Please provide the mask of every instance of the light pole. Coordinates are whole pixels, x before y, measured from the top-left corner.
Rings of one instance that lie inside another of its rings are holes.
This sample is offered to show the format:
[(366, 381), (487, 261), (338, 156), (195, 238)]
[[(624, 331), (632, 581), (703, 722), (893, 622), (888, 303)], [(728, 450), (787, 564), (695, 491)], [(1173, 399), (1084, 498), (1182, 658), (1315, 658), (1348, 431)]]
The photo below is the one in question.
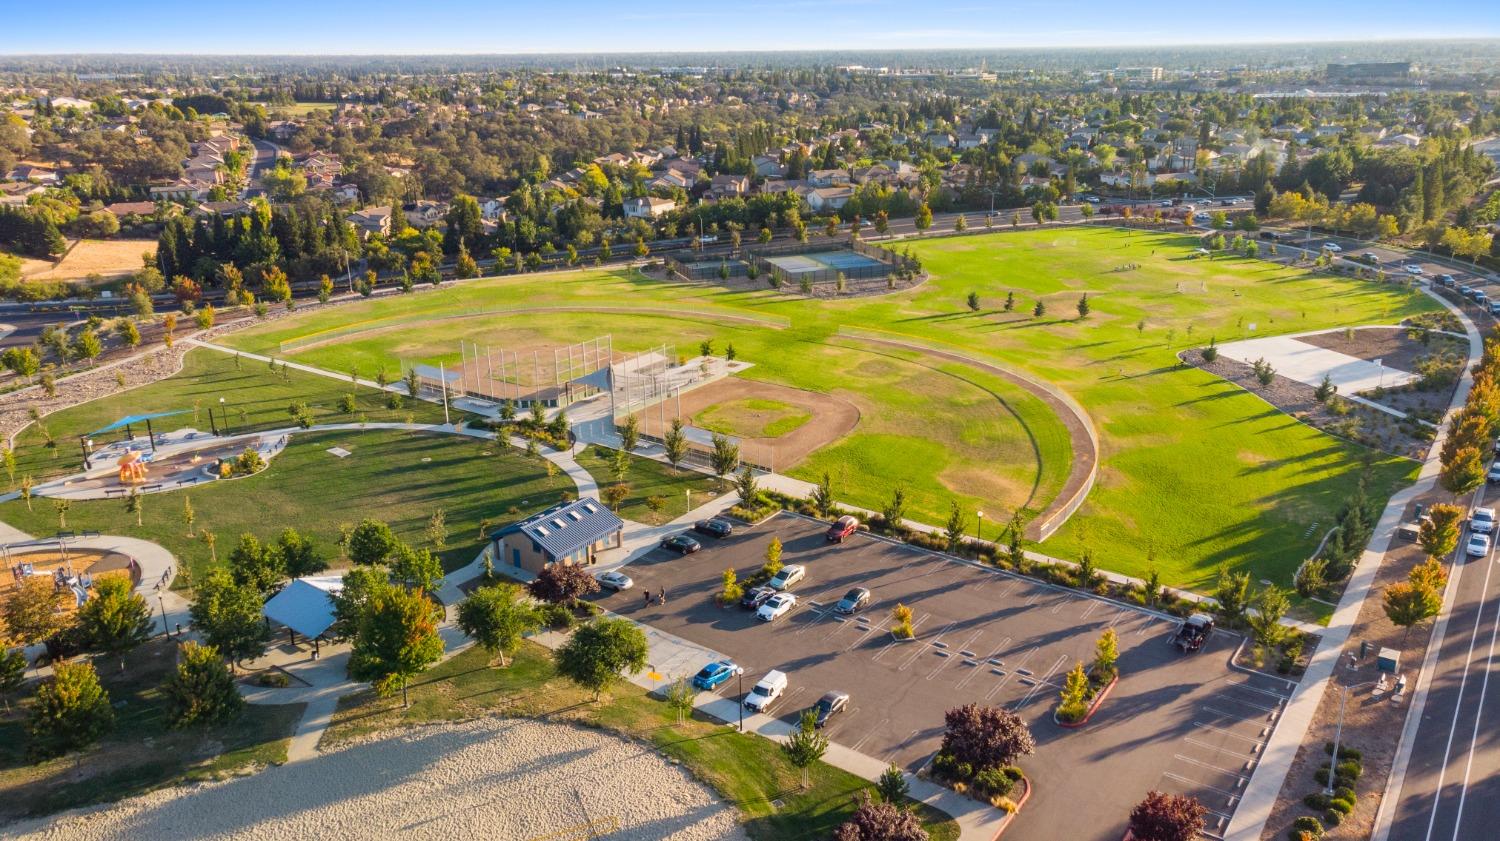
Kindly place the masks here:
[(737, 703), (738, 715), (738, 731), (744, 733), (743, 722), (744, 699), (742, 682), (743, 668), (739, 668), (736, 673), (737, 681), (737, 687), (739, 698)]
[(162, 595), (158, 591), (158, 600), (162, 615), (164, 635), (170, 637), (171, 633), (166, 614)]
[(1329, 771), (1328, 781), (1325, 793), (1332, 796), (1334, 790), (1335, 772), (1339, 763), (1338, 754), (1341, 737), (1342, 723), (1348, 695), (1353, 690), (1379, 682), (1377, 681), (1368, 681), (1363, 683), (1350, 686), (1340, 686), (1341, 696), (1335, 736)]
[(976, 527), (976, 536), (981, 543), (983, 541), (982, 530), (984, 515), (983, 511), (976, 511), (977, 520)]
[(223, 428), (225, 436), (229, 436), (230, 432), (228, 421), (226, 399), (221, 396), (218, 400)]

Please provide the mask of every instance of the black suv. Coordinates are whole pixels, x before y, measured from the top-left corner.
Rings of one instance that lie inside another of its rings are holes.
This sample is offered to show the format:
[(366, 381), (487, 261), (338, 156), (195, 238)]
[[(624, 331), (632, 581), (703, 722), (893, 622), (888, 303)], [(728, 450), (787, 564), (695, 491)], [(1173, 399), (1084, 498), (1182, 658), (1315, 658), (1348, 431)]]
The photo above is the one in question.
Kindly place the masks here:
[(729, 521), (719, 518), (696, 521), (692, 530), (701, 534), (722, 538), (730, 536), (734, 532), (734, 527)]

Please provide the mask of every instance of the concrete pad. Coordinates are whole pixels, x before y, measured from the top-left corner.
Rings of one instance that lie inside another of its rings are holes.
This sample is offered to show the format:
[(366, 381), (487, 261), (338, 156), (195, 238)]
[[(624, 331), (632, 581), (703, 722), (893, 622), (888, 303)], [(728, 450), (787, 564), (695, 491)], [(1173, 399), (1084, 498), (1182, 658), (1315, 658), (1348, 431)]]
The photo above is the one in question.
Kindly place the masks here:
[(1314, 387), (1319, 386), (1326, 374), (1344, 396), (1384, 387), (1403, 385), (1418, 378), (1416, 374), (1378, 365), (1373, 362), (1306, 343), (1291, 337), (1270, 337), (1233, 342), (1219, 346), (1219, 353), (1224, 357), (1249, 364), (1263, 358), (1282, 376)]

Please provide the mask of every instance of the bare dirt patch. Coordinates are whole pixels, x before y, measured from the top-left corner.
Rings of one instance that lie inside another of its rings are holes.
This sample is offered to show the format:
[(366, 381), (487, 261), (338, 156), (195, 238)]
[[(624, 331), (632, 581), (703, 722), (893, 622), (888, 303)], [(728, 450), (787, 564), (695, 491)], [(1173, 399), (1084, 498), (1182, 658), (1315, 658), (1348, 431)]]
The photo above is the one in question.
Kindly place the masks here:
[(1434, 353), (1441, 353), (1446, 351), (1461, 352), (1465, 343), (1452, 336), (1428, 334), (1428, 343), (1410, 337), (1407, 327), (1366, 327), (1347, 331), (1341, 330), (1298, 336), (1299, 341), (1369, 361), (1380, 359), (1385, 367), (1417, 373), (1417, 360)]
[(143, 253), (155, 254), (156, 244), (155, 240), (120, 239), (116, 240), (82, 240), (75, 242), (56, 265), (48, 261), (28, 259), (23, 263), (23, 279), (39, 281), (78, 280), (95, 273), (106, 278), (114, 278), (129, 274), (141, 268)]
[[(680, 399), (680, 412), (686, 418), (695, 417), (706, 410), (719, 404), (753, 400), (776, 401), (811, 414), (810, 419), (785, 435), (768, 438), (744, 438), (744, 442), (751, 445), (750, 451), (762, 451), (774, 446), (776, 467), (779, 472), (793, 467), (812, 452), (849, 434), (859, 422), (860, 414), (854, 404), (840, 397), (736, 377), (727, 377), (705, 386), (685, 392)], [(643, 433), (659, 437), (665, 432), (661, 415), (645, 410), (640, 413)], [(668, 402), (666, 423), (670, 425), (672, 413), (678, 410), (677, 401)]]

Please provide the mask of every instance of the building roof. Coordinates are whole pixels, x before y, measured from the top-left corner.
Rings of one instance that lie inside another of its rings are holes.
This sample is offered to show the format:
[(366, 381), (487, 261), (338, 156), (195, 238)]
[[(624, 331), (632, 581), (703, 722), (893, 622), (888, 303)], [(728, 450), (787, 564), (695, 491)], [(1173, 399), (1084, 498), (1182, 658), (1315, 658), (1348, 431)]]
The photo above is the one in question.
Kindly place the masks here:
[(342, 576), (318, 576), (295, 579), (264, 604), (263, 615), (309, 638), (318, 637), (332, 625), (335, 619), (332, 597), (343, 589)]
[(623, 521), (597, 500), (585, 497), (575, 501), (560, 503), (526, 519), (512, 524), (492, 533), (492, 541), (513, 534), (523, 534), (541, 546), (545, 553), (554, 559), (568, 556), (623, 528)]

